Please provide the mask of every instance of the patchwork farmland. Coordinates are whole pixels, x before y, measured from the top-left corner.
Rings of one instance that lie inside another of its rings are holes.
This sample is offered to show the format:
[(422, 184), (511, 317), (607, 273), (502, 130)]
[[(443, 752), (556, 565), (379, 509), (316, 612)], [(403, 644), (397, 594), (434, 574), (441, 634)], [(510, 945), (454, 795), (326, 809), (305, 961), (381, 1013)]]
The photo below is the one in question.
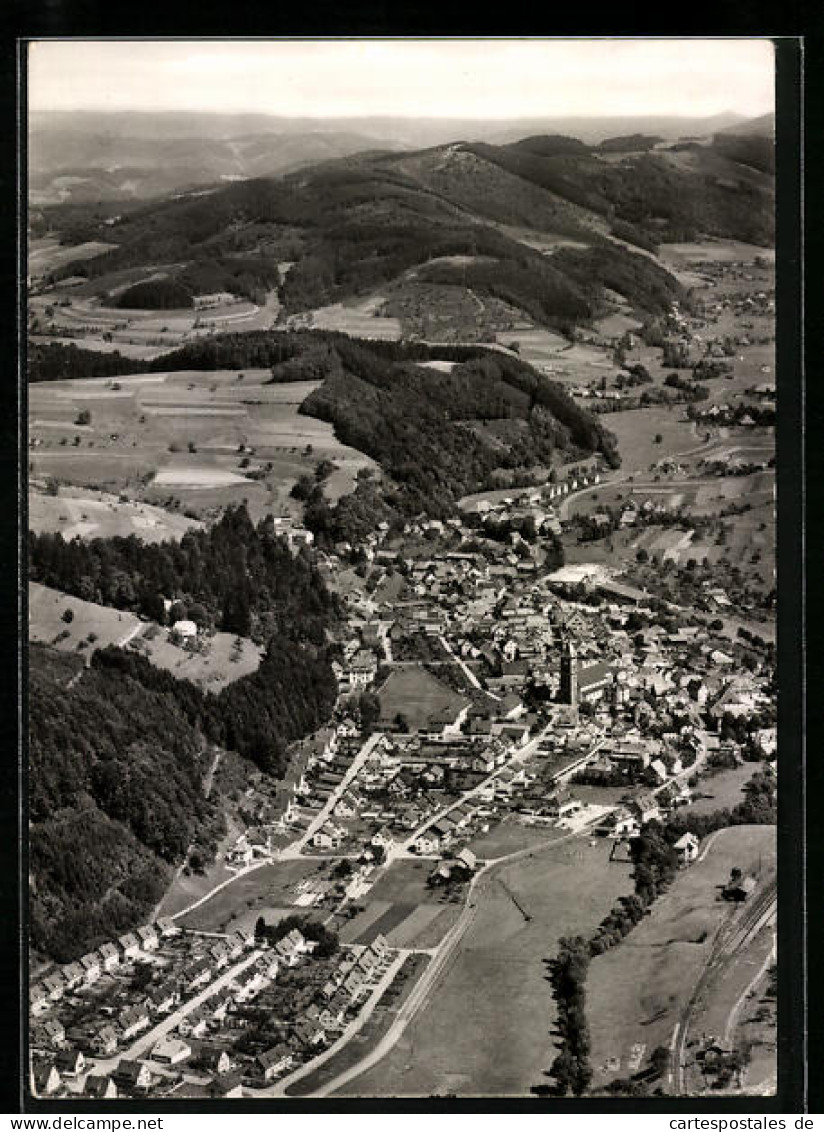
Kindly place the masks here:
[(106, 488), (128, 498), (208, 518), (229, 504), (245, 500), (254, 519), (267, 514), (295, 515), (298, 509), (288, 493), (301, 475), (311, 474), (320, 460), (330, 460), (336, 466), (326, 486), (332, 500), (352, 490), (358, 469), (375, 466), (369, 458), (335, 440), (332, 425), (298, 414), (299, 407), (317, 383), (270, 385), (267, 370), (248, 370), (136, 375), (117, 379), (79, 380), (32, 385), (30, 394), (29, 469), (32, 476), (59, 486)]

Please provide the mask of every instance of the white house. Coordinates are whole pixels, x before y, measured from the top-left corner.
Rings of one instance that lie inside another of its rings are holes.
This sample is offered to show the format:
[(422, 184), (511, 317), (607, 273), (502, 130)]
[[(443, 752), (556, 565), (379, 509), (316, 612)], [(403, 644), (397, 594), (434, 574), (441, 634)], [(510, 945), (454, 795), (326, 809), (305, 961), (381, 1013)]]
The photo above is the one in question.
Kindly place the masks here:
[(414, 843), (414, 847), (419, 854), (430, 855), (437, 853), (440, 847), (440, 838), (431, 830), (427, 830), (418, 836)]
[(684, 867), (692, 863), (696, 858), (698, 854), (700, 842), (694, 834), (687, 832), (679, 840), (674, 843), (674, 848), (678, 855), (680, 867)]
[(152, 1060), (171, 1065), (177, 1064), (191, 1057), (193, 1048), (186, 1042), (177, 1038), (164, 1037), (156, 1043), (152, 1050)]

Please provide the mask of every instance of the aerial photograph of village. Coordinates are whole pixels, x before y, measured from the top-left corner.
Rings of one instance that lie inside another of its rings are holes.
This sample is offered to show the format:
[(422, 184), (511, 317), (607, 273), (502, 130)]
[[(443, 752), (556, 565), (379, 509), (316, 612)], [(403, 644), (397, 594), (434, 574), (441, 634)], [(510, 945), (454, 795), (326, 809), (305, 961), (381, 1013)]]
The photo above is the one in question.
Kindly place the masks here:
[(617, 1098), (774, 1096), (777, 1086), (774, 58), (769, 40), (66, 40), (28, 44), (27, 162), (28, 816), (27, 1093), (35, 1099), (207, 1101), (277, 1098)]

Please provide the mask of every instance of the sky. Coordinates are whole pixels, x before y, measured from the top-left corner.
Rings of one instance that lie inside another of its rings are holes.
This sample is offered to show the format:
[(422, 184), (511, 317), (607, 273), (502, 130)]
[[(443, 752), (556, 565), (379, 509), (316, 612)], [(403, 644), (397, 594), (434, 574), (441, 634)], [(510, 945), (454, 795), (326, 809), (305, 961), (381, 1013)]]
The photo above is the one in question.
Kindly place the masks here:
[(108, 110), (254, 112), (290, 117), (398, 117), (499, 118), (650, 115), (700, 117), (729, 112), (755, 117), (773, 110), (774, 47), (765, 39), (572, 39), (481, 40), (239, 40), (189, 41), (39, 40), (29, 45), (29, 110)]

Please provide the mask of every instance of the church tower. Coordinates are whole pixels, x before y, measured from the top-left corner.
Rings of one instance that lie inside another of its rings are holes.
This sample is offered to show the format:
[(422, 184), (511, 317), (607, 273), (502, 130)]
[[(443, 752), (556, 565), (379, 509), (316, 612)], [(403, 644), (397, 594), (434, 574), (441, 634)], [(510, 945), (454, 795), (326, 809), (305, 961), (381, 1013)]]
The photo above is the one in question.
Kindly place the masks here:
[(560, 699), (563, 704), (578, 705), (578, 662), (575, 644), (568, 639), (564, 643), (561, 654), (560, 671)]

